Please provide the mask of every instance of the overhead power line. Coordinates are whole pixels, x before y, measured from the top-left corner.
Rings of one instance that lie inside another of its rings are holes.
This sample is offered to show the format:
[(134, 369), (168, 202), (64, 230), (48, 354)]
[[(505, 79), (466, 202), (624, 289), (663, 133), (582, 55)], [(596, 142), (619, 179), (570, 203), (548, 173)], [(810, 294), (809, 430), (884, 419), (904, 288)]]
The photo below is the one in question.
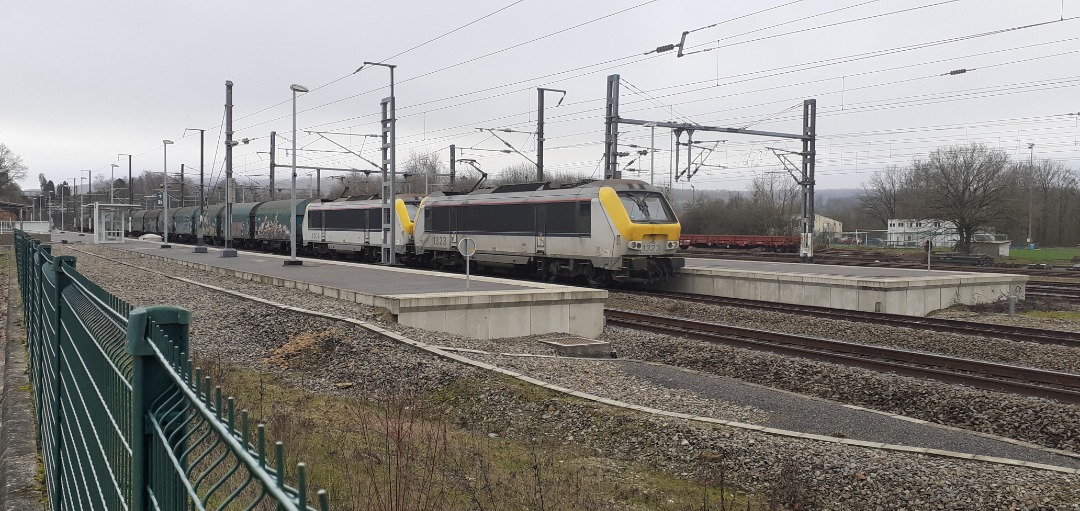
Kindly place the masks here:
[[(377, 62), (382, 63), (413, 51), (477, 23), (494, 15), (506, 10), (523, 2), (525, 0), (518, 0), (510, 4), (487, 14), (442, 34)], [(237, 118), (237, 121), (247, 118), (288, 103), (291, 99), (288, 98), (280, 102), (269, 106), (247, 115)], [(331, 81), (310, 89), (308, 93), (316, 91), (345, 79), (356, 73), (348, 73)]]
[[(642, 3), (580, 23), (557, 31), (475, 57), (470, 58), (450, 65), (401, 80), (397, 84), (403, 84), (467, 64), (471, 63), (543, 40), (614, 16), (657, 2), (659, 0), (648, 0)], [(384, 89), (384, 85), (366, 91), (302, 110), (301, 113), (307, 112), (359, 97)], [(249, 127), (253, 127), (286, 118), (289, 116), (281, 116)], [(277, 105), (284, 104), (290, 100), (285, 100)]]
[[(807, 64), (800, 64), (738, 74), (727, 78), (745, 77), (744, 79), (731, 81), (721, 84), (704, 87), (694, 90), (705, 90), (718, 86), (722, 86), (762, 79), (834, 65), (910, 51), (928, 48), (979, 38), (1002, 34), (1020, 30), (1028, 29), (1062, 21), (1069, 21), (1078, 19), (1074, 17), (1063, 20), (1019, 26), (915, 44), (902, 47), (890, 48), (830, 59), (825, 59)], [(510, 118), (521, 114), (516, 113), (495, 118), (465, 123), (449, 129), (458, 129), (482, 123), (496, 122), (500, 120)], [(599, 71), (593, 71), (574, 76), (577, 77), (592, 74)], [(317, 126), (323, 126), (336, 123), (341, 121), (326, 122)], [(714, 83), (711, 79), (695, 83)], [(428, 111), (450, 108), (455, 105), (451, 105)], [(473, 100), (461, 104), (469, 104), (480, 100)], [(503, 96), (510, 93), (503, 93), (491, 97)], [(584, 103), (588, 101), (580, 101), (569, 105)], [(460, 97), (469, 94), (460, 94), (452, 97)], [(499, 87), (492, 87), (484, 90), (491, 90)], [(399, 118), (409, 117), (407, 113)], [(357, 119), (356, 116), (345, 120)], [(401, 109), (411, 108), (407, 106)]]

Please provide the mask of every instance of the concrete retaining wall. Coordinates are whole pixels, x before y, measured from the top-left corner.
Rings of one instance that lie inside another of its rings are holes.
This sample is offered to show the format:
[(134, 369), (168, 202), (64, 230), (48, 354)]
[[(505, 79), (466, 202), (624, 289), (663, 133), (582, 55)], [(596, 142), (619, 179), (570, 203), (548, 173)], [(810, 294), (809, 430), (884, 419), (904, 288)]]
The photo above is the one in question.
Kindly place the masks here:
[(376, 298), (376, 304), (388, 308), (401, 324), (418, 328), (452, 333), (478, 339), (486, 339), (563, 332), (584, 337), (595, 338), (601, 334), (604, 326), (603, 312), (607, 291), (576, 289), (572, 291), (507, 291), (484, 294), (460, 293), (388, 296)]
[(954, 275), (901, 278), (867, 278), (762, 272), (713, 268), (694, 267), (683, 269), (681, 276), (667, 285), (666, 290), (705, 295), (827, 307), (850, 310), (873, 311), (916, 316), (924, 316), (932, 311), (953, 305), (987, 303), (1003, 299), (1012, 293), (1023, 299), (1028, 276), (1020, 275), (971, 273)]
[[(554, 333), (563, 333), (594, 338), (602, 333), (604, 322), (602, 313), (608, 291), (535, 283), (536, 289), (395, 295), (378, 295), (201, 263), (192, 262), (143, 253), (147, 256), (218, 274), (281, 287), (298, 289), (347, 301), (385, 308), (403, 325), (429, 330), (457, 334), (477, 339), (488, 339)], [(518, 281), (511, 281), (514, 286), (531, 285)], [(472, 277), (476, 279), (501, 280), (488, 277)]]

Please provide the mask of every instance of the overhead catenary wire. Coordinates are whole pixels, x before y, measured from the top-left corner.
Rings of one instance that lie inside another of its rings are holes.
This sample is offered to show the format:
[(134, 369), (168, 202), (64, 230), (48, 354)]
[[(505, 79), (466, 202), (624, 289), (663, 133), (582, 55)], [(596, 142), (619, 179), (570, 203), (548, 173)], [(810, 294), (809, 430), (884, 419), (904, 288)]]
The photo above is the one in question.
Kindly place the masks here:
[[(770, 75), (752, 76), (773, 70), (764, 70), (740, 74), (735, 76), (747, 76), (745, 80), (729, 83), (738, 83), (755, 79), (761, 79), (830, 65), (897, 53), (903, 51), (909, 51), (983, 37), (1002, 34), (1017, 30), (1036, 27), (1044, 24), (1030, 24), (1022, 26), (979, 33), (911, 45), (904, 47), (881, 50), (834, 59), (827, 59), (813, 63), (813, 66), (792, 69), (803, 65), (787, 66), (776, 68), (780, 71)], [(456, 127), (461, 128), (470, 124), (486, 123), (512, 117), (517, 114), (509, 115), (483, 121), (464, 124)], [(704, 87), (698, 90), (708, 89), (712, 87)], [(398, 118), (409, 117), (407, 114)], [(705, 80), (710, 83), (713, 80)], [(444, 130), (433, 130), (436, 132)], [(1072, 18), (1064, 21), (1076, 19)]]
[[(855, 21), (860, 21), (868, 19), (872, 19), (895, 14), (904, 13), (920, 9), (942, 5), (959, 1), (960, 0), (946, 0), (942, 2), (894, 11), (841, 22), (828, 25), (826, 26), (834, 26)], [(718, 49), (746, 43), (791, 35), (809, 30), (815, 30), (819, 28), (824, 28), (824, 26), (818, 26), (780, 34), (776, 34), (748, 41), (743, 41), (715, 47)], [(345, 98), (313, 107), (303, 111), (304, 112), (331, 105), (341, 101), (361, 96), (382, 88), (378, 88)], [(471, 60), (459, 63), (434, 71), (413, 77), (398, 83), (404, 83), (419, 78), (472, 61), (477, 59), (471, 59)], [(633, 54), (628, 56), (608, 61), (598, 65), (604, 65), (608, 63), (625, 60), (639, 56), (639, 54)], [(801, 18), (773, 26), (778, 26), (815, 17), (819, 15), (812, 15)], [(637, 4), (639, 5), (605, 16), (607, 17), (624, 12), (631, 9), (639, 7), (646, 4)], [(635, 61), (634, 63), (638, 62), (659, 56), (660, 55), (649, 55)], [(605, 18), (601, 17), (571, 28), (575, 28)], [(266, 123), (283, 119), (288, 116), (282, 116), (265, 122)], [(562, 32), (561, 31), (536, 39), (537, 40)], [(516, 47), (521, 45), (516, 45), (513, 47), (504, 48), (502, 51)], [(871, 0), (865, 3), (872, 3), (881, 0)], [(825, 14), (833, 12), (845, 9), (839, 9), (825, 13)], [(592, 74), (598, 71), (594, 71), (584, 74)], [(487, 56), (492, 55), (498, 52), (485, 55)], [(589, 67), (594, 67), (597, 65), (590, 65)], [(522, 44), (535, 41), (533, 40)]]
[[(146, 154), (152, 151), (148, 151), (140, 154)], [(1063, 19), (1059, 21), (1065, 21), (1064, 17)], [(1036, 25), (1028, 25), (1031, 26), (1038, 26)], [(985, 66), (982, 67), (985, 68)], [(216, 161), (216, 158), (215, 159)]]
[[(397, 82), (399, 85), (471, 63), (518, 48), (573, 30), (610, 18), (659, 1), (660, 0), (648, 0), (642, 3), (629, 7), (562, 29), (535, 38), (474, 57), (440, 68), (413, 76)], [(321, 108), (366, 95), (383, 89), (386, 87), (378, 87), (363, 92), (311, 107), (299, 112), (303, 113)], [(281, 116), (252, 126), (256, 126), (283, 119), (288, 116)]]
[[(380, 60), (377, 62), (382, 63), (413, 51), (477, 23), (523, 2), (525, 0), (518, 0), (510, 4), (471, 21), (449, 31), (393, 55)], [(287, 99), (236, 119), (238, 121), (277, 107), (288, 103), (291, 99)], [(356, 72), (352, 72), (341, 76), (331, 81), (310, 89), (309, 93), (319, 90), (350, 77)]]
[[(650, 0), (650, 1), (627, 8), (586, 22), (521, 43), (511, 46), (477, 57), (403, 80), (398, 83), (404, 83), (471, 62), (534, 42), (577, 28), (608, 18), (654, 2), (657, 0)], [(944, 0), (946, 1), (885, 13), (879, 14), (853, 20), (849, 20), (829, 25), (830, 26), (868, 19), (891, 15), (955, 2), (960, 0)], [(382, 89), (381, 87), (375, 89), (320, 105), (314, 106), (301, 112), (305, 112), (334, 104), (346, 100), (355, 98)], [(777, 25), (777, 26), (803, 20), (846, 9), (845, 8), (835, 10), (804, 17)], [(809, 29), (803, 29), (803, 30), (781, 34), (777, 34), (763, 38), (758, 39), (758, 40), (789, 35), (807, 30)], [(600, 65), (621, 60), (625, 60), (636, 56), (636, 54), (603, 63)], [(260, 124), (276, 121), (287, 117), (283, 116), (265, 122)], [(881, 0), (871, 0), (860, 5), (876, 2)], [(772, 9), (768, 9), (749, 14), (751, 15), (767, 11)], [(824, 27), (811, 27), (810, 29), (814, 29)], [(741, 44), (744, 42), (734, 43)]]

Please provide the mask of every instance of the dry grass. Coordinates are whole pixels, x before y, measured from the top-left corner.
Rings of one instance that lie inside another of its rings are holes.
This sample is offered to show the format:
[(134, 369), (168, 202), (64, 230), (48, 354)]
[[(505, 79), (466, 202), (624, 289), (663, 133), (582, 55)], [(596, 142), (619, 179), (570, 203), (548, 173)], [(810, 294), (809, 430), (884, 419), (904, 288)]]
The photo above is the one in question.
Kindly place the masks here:
[[(750, 509), (748, 499), (726, 487), (722, 457), (714, 459), (710, 470), (693, 479), (679, 479), (645, 466), (600, 457), (580, 446), (535, 439), (511, 439), (453, 424), (451, 411), (435, 402), (445, 403), (445, 399), (405, 394), (372, 400), (314, 394), (286, 385), (279, 376), (215, 363), (209, 373), (243, 403), (248, 403), (272, 437), (285, 442), (285, 459), (308, 463), (310, 487), (327, 489), (334, 509), (390, 511), (471, 509), (613, 510), (618, 509), (721, 510)], [(292, 338), (267, 359), (288, 365), (298, 357), (297, 347), (318, 345), (321, 334)]]

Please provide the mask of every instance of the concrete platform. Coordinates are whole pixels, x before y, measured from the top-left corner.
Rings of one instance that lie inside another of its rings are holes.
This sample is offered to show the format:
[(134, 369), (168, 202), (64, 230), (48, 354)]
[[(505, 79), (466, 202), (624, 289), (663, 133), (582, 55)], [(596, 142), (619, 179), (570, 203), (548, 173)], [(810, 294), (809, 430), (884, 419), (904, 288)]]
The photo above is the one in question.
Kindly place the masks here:
[[(191, 246), (175, 244), (164, 250), (160, 243), (129, 239), (109, 247), (158, 258), (210, 272), (283, 287), (299, 289), (340, 299), (387, 309), (400, 324), (423, 329), (457, 334), (478, 339), (488, 339), (554, 333), (564, 333), (591, 338), (598, 337), (604, 328), (603, 310), (608, 291), (478, 276), (472, 276), (468, 291), (464, 275), (318, 259), (300, 258), (304, 264), (297, 266), (282, 265), (288, 257), (256, 252), (239, 251), (236, 258), (220, 258), (220, 249), (212, 247), (204, 254), (193, 253)], [(70, 234), (53, 234), (53, 242), (88, 243), (91, 238)]]
[(828, 307), (851, 310), (872, 311), (918, 316), (924, 316), (932, 311), (953, 305), (987, 303), (1002, 299), (1012, 294), (1023, 300), (1028, 277), (1023, 275), (976, 273), (851, 266), (688, 258), (681, 276), (664, 286), (665, 290), (706, 295)]

